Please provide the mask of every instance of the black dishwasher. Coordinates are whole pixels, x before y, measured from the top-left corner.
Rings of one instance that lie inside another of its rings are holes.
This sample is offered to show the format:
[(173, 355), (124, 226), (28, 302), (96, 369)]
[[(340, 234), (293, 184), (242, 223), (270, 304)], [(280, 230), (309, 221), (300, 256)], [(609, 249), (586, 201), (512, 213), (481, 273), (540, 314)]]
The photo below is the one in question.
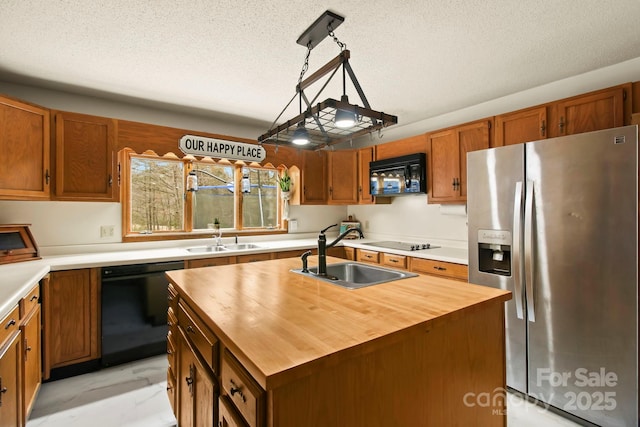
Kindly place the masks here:
[(171, 262), (126, 265), (102, 268), (101, 277), (101, 324), (102, 366), (109, 366), (140, 359), (166, 352), (168, 296), (168, 281), (165, 276), (164, 271), (184, 269), (184, 262)]

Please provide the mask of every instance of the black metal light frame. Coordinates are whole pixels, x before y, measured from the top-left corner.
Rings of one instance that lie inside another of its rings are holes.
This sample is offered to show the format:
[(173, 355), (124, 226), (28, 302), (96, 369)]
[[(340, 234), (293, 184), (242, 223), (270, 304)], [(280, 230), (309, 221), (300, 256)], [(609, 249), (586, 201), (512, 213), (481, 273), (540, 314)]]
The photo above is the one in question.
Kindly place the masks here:
[[(364, 93), (349, 63), (350, 51), (345, 49), (337, 56), (304, 80), (300, 80), (296, 88), (296, 93), (274, 121), (270, 129), (258, 138), (259, 144), (291, 144), (295, 130), (302, 121), (309, 135), (310, 144), (297, 148), (316, 150), (352, 140), (363, 135), (369, 134), (391, 125), (397, 124), (397, 116), (392, 115), (372, 110)], [(327, 10), (298, 38), (297, 43), (307, 47), (308, 51), (307, 58), (312, 48), (316, 46), (328, 35), (332, 35), (340, 47), (345, 47), (333, 35), (333, 30), (344, 21), (344, 18)], [(343, 90), (346, 84), (346, 74), (348, 74), (355, 89), (359, 96), (363, 106), (346, 102), (342, 97), (340, 101), (332, 98), (328, 98), (321, 102), (314, 104), (323, 91), (341, 66), (343, 70)], [(335, 114), (337, 110), (347, 111), (354, 114), (358, 119), (353, 127), (347, 129), (336, 127), (334, 123)], [(300, 114), (287, 121), (275, 126), (295, 98), (300, 98)], [(307, 96), (303, 91), (329, 73), (330, 75), (327, 80), (311, 100)], [(302, 100), (307, 108), (302, 112)]]

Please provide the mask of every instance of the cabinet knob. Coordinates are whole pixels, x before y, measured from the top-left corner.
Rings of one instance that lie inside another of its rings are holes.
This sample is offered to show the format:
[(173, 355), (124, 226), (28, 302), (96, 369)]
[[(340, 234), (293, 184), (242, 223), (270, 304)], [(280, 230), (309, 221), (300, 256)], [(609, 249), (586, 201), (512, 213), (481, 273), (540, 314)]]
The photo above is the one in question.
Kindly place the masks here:
[(563, 133), (564, 131), (565, 122), (564, 121), (564, 117), (560, 117), (559, 126), (560, 133)]
[(191, 325), (188, 325), (186, 329), (187, 332), (191, 333), (195, 333), (195, 331)]

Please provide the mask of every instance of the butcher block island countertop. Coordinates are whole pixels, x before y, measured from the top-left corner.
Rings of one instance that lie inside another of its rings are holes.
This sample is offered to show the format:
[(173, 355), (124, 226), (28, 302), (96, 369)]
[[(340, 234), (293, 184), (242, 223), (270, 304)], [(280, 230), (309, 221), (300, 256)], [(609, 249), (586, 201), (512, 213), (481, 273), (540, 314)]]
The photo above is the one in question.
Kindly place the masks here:
[[(504, 302), (511, 298), (510, 292), (424, 275), (351, 290), (289, 271), (302, 266), (299, 257), (279, 260), (172, 271), (165, 273), (179, 295), (180, 304), (188, 307), (219, 340), (219, 363), (212, 361), (213, 378), (219, 382), (220, 407), (225, 399), (238, 405), (238, 394), (228, 393), (229, 386), (223, 382), (225, 356), (242, 366), (264, 393), (255, 419), (244, 420), (250, 425), (275, 427), (326, 426), (379, 426), (506, 425), (505, 380)], [(317, 257), (309, 257), (309, 266), (317, 266)], [(345, 261), (328, 257), (328, 264)]]

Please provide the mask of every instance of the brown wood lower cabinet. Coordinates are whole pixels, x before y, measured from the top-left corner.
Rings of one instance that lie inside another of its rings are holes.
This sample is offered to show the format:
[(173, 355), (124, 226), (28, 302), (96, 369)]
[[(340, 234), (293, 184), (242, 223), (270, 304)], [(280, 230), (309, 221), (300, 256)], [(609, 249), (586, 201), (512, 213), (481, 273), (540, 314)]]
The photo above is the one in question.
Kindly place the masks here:
[(21, 358), (21, 335), (19, 327), (19, 311), (17, 305), (11, 312), (0, 321), (0, 427), (23, 427), (22, 403)]
[(23, 404), (22, 408), (23, 420), (25, 424), (27, 419), (30, 414), (42, 381), (41, 344), (41, 310), (39, 302), (39, 286), (36, 286), (29, 294), (20, 301), (20, 309), (21, 315), (20, 328), (22, 335), (22, 352), (23, 358), (22, 381), (22, 400)]
[(51, 272), (49, 281), (43, 283), (42, 295), (43, 317), (43, 345), (44, 349), (43, 368), (43, 378), (48, 379), (53, 368), (79, 363), (99, 358), (100, 333), (98, 328), (99, 312), (99, 301), (98, 268)]

